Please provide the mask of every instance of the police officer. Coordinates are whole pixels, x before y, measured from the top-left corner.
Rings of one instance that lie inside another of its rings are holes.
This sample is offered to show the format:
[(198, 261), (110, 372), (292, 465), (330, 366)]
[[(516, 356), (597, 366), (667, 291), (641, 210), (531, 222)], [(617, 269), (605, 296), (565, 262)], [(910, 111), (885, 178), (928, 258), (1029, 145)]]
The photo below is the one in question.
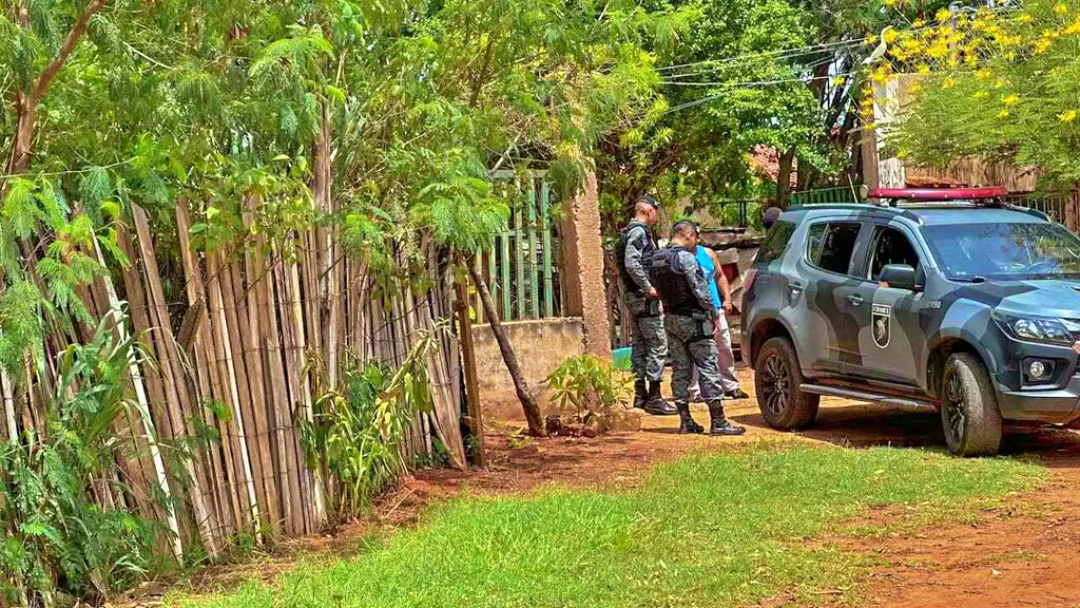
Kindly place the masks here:
[(630, 315), (632, 346), (632, 365), (635, 378), (635, 395), (634, 406), (654, 415), (675, 415), (678, 411), (661, 397), (661, 382), (667, 350), (666, 338), (658, 295), (649, 278), (648, 268), (656, 248), (650, 229), (655, 225), (658, 215), (658, 203), (652, 196), (642, 195), (635, 203), (634, 218), (620, 236), (617, 257), (624, 294), (624, 304)]
[(654, 254), (651, 268), (651, 279), (664, 305), (666, 330), (673, 368), (672, 388), (676, 407), (681, 419), (679, 434), (701, 434), (705, 430), (693, 420), (689, 408), (689, 383), (692, 365), (696, 365), (699, 371), (701, 391), (709, 408), (711, 417), (711, 434), (728, 436), (745, 434), (745, 428), (732, 426), (726, 418), (722, 402), (723, 395), (718, 370), (718, 352), (714, 334), (718, 317), (705, 279), (694, 253), (698, 244), (699, 237), (696, 225), (689, 221), (680, 221), (673, 227), (670, 247)]

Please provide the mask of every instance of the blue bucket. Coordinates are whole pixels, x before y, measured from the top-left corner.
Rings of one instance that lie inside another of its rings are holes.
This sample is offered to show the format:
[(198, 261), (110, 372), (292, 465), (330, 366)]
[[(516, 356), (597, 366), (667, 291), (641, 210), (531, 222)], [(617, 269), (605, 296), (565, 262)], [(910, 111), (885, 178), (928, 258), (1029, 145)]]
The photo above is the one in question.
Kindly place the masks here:
[(632, 347), (626, 347), (624, 348), (615, 349), (612, 354), (613, 358), (614, 367), (619, 370), (626, 371), (630, 371), (632, 368), (632, 363), (631, 359), (632, 355)]

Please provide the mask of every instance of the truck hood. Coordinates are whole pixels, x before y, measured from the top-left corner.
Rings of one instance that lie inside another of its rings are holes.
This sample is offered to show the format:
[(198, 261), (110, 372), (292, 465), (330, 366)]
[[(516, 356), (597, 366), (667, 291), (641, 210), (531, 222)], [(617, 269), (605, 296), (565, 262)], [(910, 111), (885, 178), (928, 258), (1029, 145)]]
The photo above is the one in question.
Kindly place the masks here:
[(1017, 314), (1044, 317), (1076, 319), (1080, 320), (1080, 281), (1062, 280), (1032, 280), (989, 284), (972, 285), (971, 289), (980, 293), (982, 301), (993, 306), (1002, 311)]

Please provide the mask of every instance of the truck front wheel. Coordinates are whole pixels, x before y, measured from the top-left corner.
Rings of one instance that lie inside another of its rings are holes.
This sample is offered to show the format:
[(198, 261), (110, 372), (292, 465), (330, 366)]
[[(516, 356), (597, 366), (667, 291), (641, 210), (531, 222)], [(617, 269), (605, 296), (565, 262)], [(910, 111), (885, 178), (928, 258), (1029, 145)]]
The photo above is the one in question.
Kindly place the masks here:
[(789, 339), (782, 337), (776, 337), (767, 341), (756, 354), (755, 377), (755, 386), (759, 408), (765, 420), (771, 427), (786, 431), (804, 428), (812, 423), (816, 417), (819, 407), (819, 396), (802, 392), (801, 387), (803, 380), (795, 350)]
[(941, 399), (941, 414), (944, 433), (949, 450), (955, 455), (965, 457), (993, 456), (999, 452), (1002, 438), (1002, 418), (996, 399), (996, 395), (988, 373), (982, 362), (973, 354), (961, 352), (951, 355), (946, 363), (942, 378)]

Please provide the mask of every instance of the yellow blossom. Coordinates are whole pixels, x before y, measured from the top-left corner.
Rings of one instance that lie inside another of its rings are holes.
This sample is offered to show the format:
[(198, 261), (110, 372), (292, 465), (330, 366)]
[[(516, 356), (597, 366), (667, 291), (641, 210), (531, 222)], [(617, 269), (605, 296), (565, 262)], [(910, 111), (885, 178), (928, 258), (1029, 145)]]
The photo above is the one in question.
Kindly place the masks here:
[(917, 69), (920, 75), (929, 75), (931, 71), (929, 65), (924, 63), (919, 65)]
[(1023, 24), (1029, 24), (1034, 22), (1034, 18), (1031, 14), (1027, 13), (1022, 13), (1015, 18), (1016, 22)]
[(957, 84), (957, 80), (955, 78), (949, 77), (943, 81), (943, 89), (950, 89), (954, 88)]
[(985, 99), (989, 97), (989, 93), (985, 91), (980, 90), (973, 94), (973, 98), (977, 100), (981, 100)]
[(976, 78), (980, 80), (987, 80), (991, 78), (993, 74), (990, 70), (986, 69), (981, 69), (976, 72)]
[(1069, 11), (1069, 7), (1064, 3), (1059, 3), (1054, 6), (1054, 11), (1061, 15), (1067, 14)]
[(1059, 120), (1064, 123), (1071, 123), (1077, 119), (1078, 115), (1077, 110), (1070, 110), (1058, 115)]
[(998, 114), (998, 118), (1002, 119), (1006, 118), (1010, 116), (1010, 112), (1007, 110), (1003, 110)]
[(899, 2), (899, 0), (884, 0), (884, 5), (891, 8), (897, 6)]
[(847, 81), (847, 77), (843, 75), (839, 75), (834, 78), (832, 82), (833, 86), (839, 87), (845, 85)]
[(935, 21), (941, 22), (948, 21), (952, 16), (952, 12), (947, 8), (943, 8), (938, 11), (935, 16)]
[(1006, 107), (1011, 107), (1017, 104), (1019, 100), (1018, 96), (1014, 94), (1010, 94), (1003, 99), (1002, 102)]
[(890, 45), (896, 42), (901, 34), (894, 29), (890, 27), (883, 32), (883, 39), (885, 43)]
[(926, 26), (926, 22), (924, 19), (918, 18), (920, 19), (916, 19), (912, 24), (912, 27), (917, 28), (921, 28), (925, 26)]

